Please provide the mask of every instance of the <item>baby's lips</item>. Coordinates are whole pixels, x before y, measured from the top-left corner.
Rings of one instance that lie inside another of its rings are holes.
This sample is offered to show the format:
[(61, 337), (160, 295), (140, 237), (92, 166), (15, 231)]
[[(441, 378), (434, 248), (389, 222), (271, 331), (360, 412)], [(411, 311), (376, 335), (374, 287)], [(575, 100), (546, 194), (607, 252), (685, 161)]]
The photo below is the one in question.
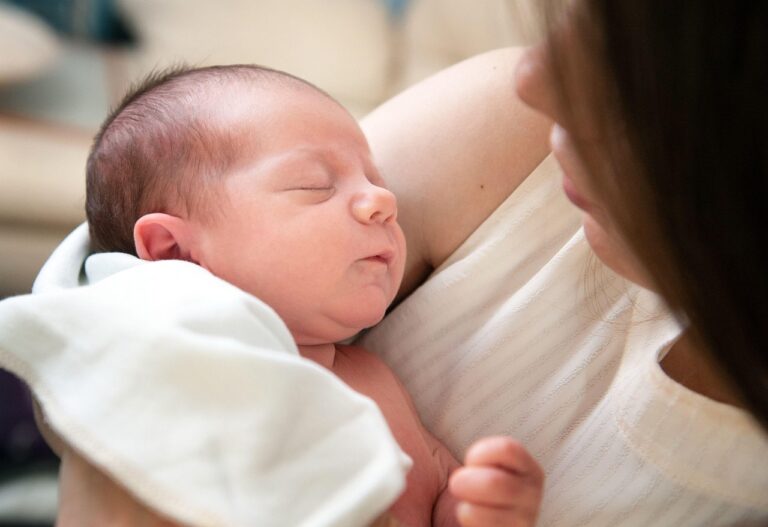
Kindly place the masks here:
[(382, 263), (382, 264), (387, 265), (389, 264), (389, 260), (379, 255), (375, 255), (364, 259), (367, 261)]
[(379, 258), (383, 260), (387, 264), (391, 263), (395, 256), (395, 252), (392, 250), (387, 250), (375, 255)]
[(362, 258), (362, 260), (370, 261), (375, 262), (380, 262), (388, 265), (394, 260), (395, 256), (395, 251), (388, 249), (384, 250), (375, 252), (369, 256)]

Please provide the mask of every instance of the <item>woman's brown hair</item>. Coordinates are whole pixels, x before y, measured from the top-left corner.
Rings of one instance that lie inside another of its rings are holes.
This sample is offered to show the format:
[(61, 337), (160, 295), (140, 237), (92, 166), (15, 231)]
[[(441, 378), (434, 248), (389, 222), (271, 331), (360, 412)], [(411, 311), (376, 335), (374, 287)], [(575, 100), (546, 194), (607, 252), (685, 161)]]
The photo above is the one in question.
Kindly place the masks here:
[[(593, 184), (621, 233), (674, 311), (689, 325), (692, 339), (707, 350), (757, 419), (768, 427), (768, 220), (768, 68), (764, 59), (768, 48), (768, 2), (758, 2), (578, 0), (570, 4), (565, 24), (551, 24), (549, 47), (563, 106), (573, 108), (577, 101), (572, 86), (588, 84), (588, 110), (597, 117), (601, 147), (609, 163), (593, 173)], [(596, 75), (577, 73), (581, 64), (568, 63), (574, 51), (564, 47), (565, 42), (577, 42)]]

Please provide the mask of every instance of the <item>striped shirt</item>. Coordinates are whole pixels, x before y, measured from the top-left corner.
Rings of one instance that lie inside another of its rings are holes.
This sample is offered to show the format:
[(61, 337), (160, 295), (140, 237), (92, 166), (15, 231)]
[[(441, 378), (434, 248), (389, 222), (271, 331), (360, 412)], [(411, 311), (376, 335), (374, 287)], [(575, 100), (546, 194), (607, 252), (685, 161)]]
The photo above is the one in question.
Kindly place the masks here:
[(747, 413), (690, 391), (665, 375), (658, 363), (681, 331), (658, 297), (622, 279), (603, 266), (590, 250), (580, 225), (580, 213), (564, 199), (555, 163), (549, 157), (421, 287), (394, 309), (381, 324), (363, 336), (361, 345), (380, 354), (407, 386), (427, 427), (460, 459), (473, 440), (490, 434), (508, 434), (522, 440), (548, 475), (539, 526), (675, 525), (768, 525), (768, 439)]

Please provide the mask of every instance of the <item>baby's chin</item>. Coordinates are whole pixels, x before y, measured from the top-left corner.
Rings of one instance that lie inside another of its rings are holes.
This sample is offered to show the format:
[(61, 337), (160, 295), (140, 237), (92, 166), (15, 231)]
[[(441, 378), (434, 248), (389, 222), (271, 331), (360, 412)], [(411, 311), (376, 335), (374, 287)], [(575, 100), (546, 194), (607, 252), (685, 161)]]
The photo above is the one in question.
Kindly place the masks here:
[(308, 326), (297, 327), (295, 331), (289, 326), (296, 342), (299, 346), (317, 345), (347, 341), (357, 335), (362, 331), (379, 323), (384, 317), (386, 311), (382, 310), (377, 313), (369, 313), (364, 316), (346, 317), (341, 319), (328, 317), (322, 320), (318, 320)]

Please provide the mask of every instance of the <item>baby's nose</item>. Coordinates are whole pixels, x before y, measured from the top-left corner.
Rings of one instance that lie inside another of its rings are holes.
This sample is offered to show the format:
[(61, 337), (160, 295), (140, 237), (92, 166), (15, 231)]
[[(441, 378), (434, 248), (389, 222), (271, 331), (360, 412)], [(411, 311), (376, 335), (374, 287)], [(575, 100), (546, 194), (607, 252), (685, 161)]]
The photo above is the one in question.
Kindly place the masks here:
[(395, 221), (397, 216), (397, 206), (396, 199), (393, 193), (384, 188), (373, 185), (369, 185), (367, 189), (358, 193), (352, 203), (352, 210), (353, 214), (357, 220), (363, 223), (383, 223)]

